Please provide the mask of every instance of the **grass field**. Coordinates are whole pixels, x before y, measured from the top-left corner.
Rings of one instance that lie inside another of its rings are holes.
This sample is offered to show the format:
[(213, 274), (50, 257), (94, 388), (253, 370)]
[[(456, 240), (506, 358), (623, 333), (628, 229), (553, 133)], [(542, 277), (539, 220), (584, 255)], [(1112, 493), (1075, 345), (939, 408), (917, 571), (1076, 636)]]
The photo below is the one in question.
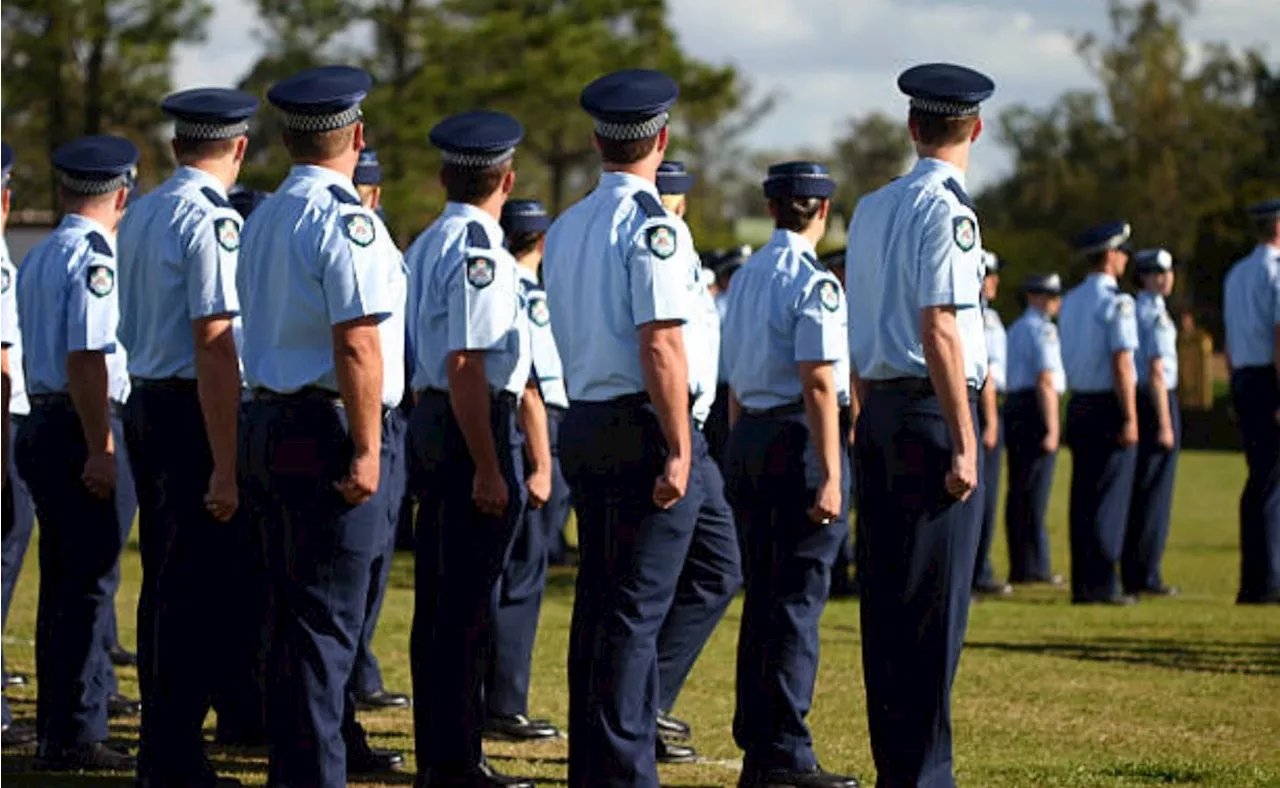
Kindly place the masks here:
[[(1159, 785), (1219, 787), (1280, 786), (1280, 610), (1236, 607), (1233, 602), (1238, 572), (1236, 509), (1245, 469), (1240, 455), (1188, 453), (1180, 466), (1173, 529), (1165, 564), (1166, 580), (1184, 589), (1180, 599), (1151, 601), (1129, 609), (1069, 606), (1066, 592), (1046, 588), (1022, 592), (1010, 599), (975, 604), (954, 698), (958, 780), (962, 786), (1112, 788)], [(857, 600), (830, 603), (823, 622), (822, 663), (811, 721), (823, 765), (872, 781), (860, 660)], [(664, 784), (674, 786), (733, 786), (740, 754), (729, 735), (733, 701), (733, 656), (740, 608), (735, 604), (703, 654), (675, 712), (695, 726), (695, 743), (707, 764), (663, 768)], [(532, 711), (564, 724), (567, 707), (564, 669), (573, 576), (558, 572), (551, 579), (536, 652)], [(390, 690), (409, 689), (407, 647), (412, 608), (412, 562), (399, 556), (376, 644)], [(488, 751), (500, 768), (554, 785), (565, 782), (565, 742), (532, 746), (491, 745)], [(9, 667), (32, 673), (36, 567), (31, 550), (4, 643)], [(51, 778), (32, 774), (24, 753), (4, 753), (5, 785), (64, 785), (125, 784), (125, 779), (87, 776)], [(1054, 491), (1052, 525), (1055, 571), (1067, 571), (1066, 498), (1070, 462), (1063, 457)], [(411, 749), (411, 714), (401, 711), (365, 717), (378, 745)], [(219, 769), (253, 783), (265, 781), (263, 754), (214, 750)], [(126, 641), (131, 642), (139, 573), (136, 546), (125, 555), (125, 582), (118, 601)], [(9, 695), (20, 718), (34, 715), (32, 690)], [(128, 743), (137, 738), (136, 719), (113, 727), (113, 734)], [(1005, 564), (1000, 534), (994, 556), (999, 567)], [(132, 671), (123, 672), (128, 691), (137, 694)], [(411, 782), (408, 771), (395, 784)]]

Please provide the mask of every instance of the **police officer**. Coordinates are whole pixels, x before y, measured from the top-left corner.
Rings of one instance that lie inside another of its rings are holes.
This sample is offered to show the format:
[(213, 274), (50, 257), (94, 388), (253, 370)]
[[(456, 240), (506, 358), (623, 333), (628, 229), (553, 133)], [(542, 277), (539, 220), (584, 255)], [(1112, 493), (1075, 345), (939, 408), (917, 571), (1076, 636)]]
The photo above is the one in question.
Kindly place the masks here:
[[(415, 604), (410, 650), (415, 697), (430, 700), (414, 707), (418, 784), (456, 786), (533, 785), (498, 774), (485, 760), (480, 746), (485, 716), (483, 681), (492, 653), (492, 600), (526, 504), (540, 507), (550, 495), (551, 472), (545, 413), (536, 379), (532, 378), (528, 326), (516, 262), (504, 248), (499, 216), (516, 178), (512, 161), (524, 131), (516, 119), (499, 112), (470, 111), (444, 119), (431, 130), (430, 140), (441, 152), (441, 181), (449, 198), (443, 215), (415, 240), (408, 253), (411, 276), (409, 313), (414, 332), (415, 365), (413, 384), (418, 400), (410, 422), (411, 442), (419, 471)], [(522, 441), (530, 445), (530, 474), (525, 478)]]
[[(845, 443), (845, 462), (843, 476), (847, 490), (837, 527), (843, 528), (841, 545), (831, 571), (831, 598), (848, 598), (859, 594), (856, 553), (860, 546), (860, 540), (855, 532), (851, 533), (848, 520), (853, 504), (853, 486), (852, 457), (854, 442), (852, 426), (856, 421), (858, 404), (852, 396), (850, 368), (847, 354), (834, 365), (840, 410), (841, 435)], [(844, 282), (847, 248), (839, 248), (826, 253), (819, 258), (837, 280)], [(850, 576), (851, 568), (855, 576)]]
[(1181, 441), (1182, 423), (1177, 397), (1178, 370), (1177, 329), (1164, 304), (1174, 285), (1173, 258), (1165, 249), (1144, 249), (1135, 254), (1133, 263), (1135, 276), (1141, 289), (1135, 302), (1139, 345), (1135, 358), (1138, 386), (1136, 400), (1139, 423), (1139, 438), (1133, 488), (1120, 566), (1122, 585), (1126, 593), (1134, 595), (1177, 596), (1179, 590), (1162, 582), (1161, 563), (1170, 523), (1177, 456)]
[[(391, 441), (401, 448), (387, 472), (388, 484), (385, 499), (388, 511), (385, 539), (371, 566), (371, 584), (367, 611), (352, 675), (352, 690), (359, 708), (369, 710), (408, 708), (411, 699), (405, 694), (389, 692), (385, 689), (378, 659), (372, 650), (372, 643), (388, 585), (407, 479), (407, 408), (397, 407), (386, 415), (386, 429)], [(367, 147), (361, 152), (352, 178), (364, 207), (383, 217), (380, 201), (381, 194), (382, 170), (375, 151)], [(395, 342), (395, 347), (406, 347), (403, 337)], [(401, 264), (398, 257), (387, 264)], [(384, 341), (384, 354), (391, 347)], [(410, 364), (407, 354), (403, 364)], [(385, 363), (390, 364), (392, 359), (384, 358)], [(404, 375), (407, 368), (398, 374)]]
[(991, 79), (973, 70), (950, 64), (925, 64), (908, 69), (898, 79), (898, 88), (910, 97), (909, 127), (920, 160), (907, 175), (860, 199), (850, 226), (846, 278), (852, 314), (849, 333), (852, 364), (861, 404), (855, 445), (858, 509), (865, 545), (861, 570), (862, 646), (871, 742), (880, 785), (953, 786), (950, 693), (965, 632), (981, 523), (982, 493), (976, 404), (988, 369), (981, 308), (982, 246), (975, 210), (964, 186), (971, 147), (983, 129), (978, 106), (995, 91)]
[(173, 152), (180, 166), (176, 174), (130, 207), (120, 227), (120, 342), (129, 351), (128, 366), (134, 389), (124, 412), (125, 435), (141, 486), (140, 542), (143, 576), (139, 607), (139, 672), (144, 714), (140, 734), (139, 783), (145, 785), (213, 785), (217, 778), (203, 751), (201, 727), (209, 699), (227, 659), (218, 651), (229, 643), (221, 620), (229, 611), (224, 599), (208, 591), (223, 582), (231, 521), (240, 507), (237, 468), (240, 373), (232, 322), (239, 310), (235, 279), (241, 220), (225, 196), (237, 176), (247, 147), (248, 120), (258, 106), (257, 98), (235, 90), (199, 89), (173, 94), (161, 106), (175, 121)]
[(95, 136), (77, 139), (58, 148), (52, 158), (65, 217), (53, 233), (30, 251), (19, 271), (17, 286), (18, 317), (26, 345), (25, 365), (31, 413), (16, 436), (14, 452), (18, 470), (29, 485), (41, 525), (40, 603), (37, 619), (37, 726), (40, 766), (52, 770), (129, 770), (134, 759), (107, 746), (107, 687), (102, 677), (111, 670), (105, 644), (110, 574), (124, 544), (113, 504), (117, 470), (110, 421), (110, 389), (106, 356), (116, 351), (117, 309), (115, 231), (123, 212), (138, 155), (135, 145), (119, 137)]
[(839, 515), (847, 497), (845, 443), (840, 428), (836, 362), (847, 356), (846, 304), (838, 282), (817, 259), (815, 245), (825, 233), (834, 184), (823, 165), (801, 161), (771, 165), (763, 188), (776, 228), (768, 243), (753, 254), (737, 275), (725, 316), (724, 353), (731, 391), (731, 431), (725, 454), (726, 487), (740, 533), (746, 589), (738, 647), (734, 739), (745, 754), (740, 787), (795, 786), (818, 788), (859, 785), (855, 779), (829, 773), (819, 766), (805, 720), (811, 704), (818, 660), (818, 626), (830, 586), (830, 570), (847, 530)]
[(984, 269), (982, 301), (984, 332), (988, 356), (988, 370), (986, 383), (981, 391), (979, 413), (979, 427), (983, 450), (983, 477), (986, 481), (984, 489), (982, 526), (973, 582), (974, 594), (1001, 596), (1012, 593), (1012, 585), (996, 581), (990, 558), (990, 550), (995, 531), (1001, 461), (1004, 453), (1004, 427), (1000, 414), (1000, 399), (1006, 391), (1007, 335), (999, 314), (992, 304), (998, 293), (1000, 260), (994, 253), (984, 250), (982, 254)]
[(228, 200), (231, 204), (241, 215), (243, 219), (247, 219), (252, 212), (266, 199), (271, 196), (271, 192), (249, 189), (237, 184), (228, 191)]
[(697, 470), (693, 465), (691, 397), (683, 325), (695, 317), (699, 261), (686, 224), (663, 208), (654, 181), (668, 143), (667, 118), (679, 92), (675, 81), (658, 71), (626, 70), (599, 77), (581, 92), (580, 105), (595, 121), (595, 136), (604, 171), (593, 191), (558, 217), (547, 234), (544, 275), (554, 335), (563, 360), (571, 405), (561, 431), (562, 461), (577, 513), (581, 561), (577, 582), (569, 648), (569, 784), (571, 788), (656, 787), (656, 720), (659, 709), (658, 633), (672, 603), (700, 504)]
[[(706, 440), (711, 458), (719, 466), (723, 466), (723, 450), (729, 434), (729, 390), (726, 368), (721, 358), (718, 364), (718, 375), (715, 399), (702, 430)], [(726, 309), (728, 293), (732, 278), (750, 256), (752, 247), (743, 245), (713, 257), (709, 264), (715, 277), (715, 290), (714, 303), (722, 325)]]
[[(669, 714), (701, 651), (719, 623), (741, 583), (741, 563), (734, 517), (724, 494), (724, 483), (719, 466), (710, 456), (703, 432), (716, 395), (721, 342), (720, 317), (710, 290), (713, 281), (708, 268), (699, 266), (694, 315), (684, 326), (685, 349), (689, 364), (691, 389), (694, 394), (692, 413), (695, 428), (691, 434), (693, 457), (703, 495), (698, 509), (694, 531), (672, 605), (658, 634), (659, 699), (657, 758), (660, 763), (685, 763), (697, 760), (694, 748), (680, 743), (692, 737), (691, 726)], [(683, 221), (687, 210), (687, 196), (694, 179), (681, 162), (663, 161), (656, 175), (656, 185), (665, 208)]]
[[(532, 374), (544, 403), (551, 468), (551, 493), (544, 506), (526, 509), (517, 527), (508, 559), (493, 594), (493, 648), (485, 677), (486, 737), (509, 741), (539, 741), (559, 736), (557, 728), (545, 720), (528, 717), (528, 696), (532, 657), (547, 574), (549, 546), (561, 540), (569, 509), (569, 491), (559, 464), (558, 434), (568, 403), (562, 367), (551, 330), (545, 292), (539, 280), (544, 237), (551, 220), (544, 207), (535, 199), (509, 199), (502, 205), (500, 223), (508, 250), (516, 262), (522, 303), (529, 325)], [(537, 460), (532, 443), (525, 442), (525, 457), (531, 467)]]
[(1280, 604), (1280, 198), (1255, 205), (1250, 211), (1258, 244), (1250, 254), (1235, 264), (1224, 281), (1224, 311), (1227, 353), (1231, 371), (1232, 400), (1239, 422), (1249, 473), (1241, 498), (1240, 512), (1241, 578), (1237, 601), (1241, 604)]
[(1005, 521), (1009, 564), (1009, 582), (1016, 584), (1045, 583), (1061, 585), (1062, 577), (1051, 573), (1049, 540), (1045, 519), (1060, 439), (1059, 404), (1066, 382), (1057, 327), (1053, 321), (1061, 308), (1061, 278), (1056, 273), (1028, 276), (1020, 290), (1026, 311), (1009, 327), (1007, 349), (1007, 395), (1003, 410), (1008, 460)]
[(1097, 227), (1081, 235), (1075, 243), (1093, 270), (1083, 282), (1065, 295), (1061, 310), (1061, 340), (1064, 365), (1072, 394), (1067, 407), (1066, 441), (1072, 450), (1072, 477), (1069, 509), (1073, 603), (1129, 604), (1138, 601), (1132, 596), (1121, 593), (1117, 568), (1121, 555), (1132, 490), (1138, 435), (1134, 354), (1138, 344), (1133, 297), (1118, 291), (1117, 281), (1127, 267), (1130, 226), (1123, 221)]
[(345, 786), (348, 774), (380, 771), (400, 763), (400, 754), (371, 750), (355, 716), (349, 681), (367, 607), (371, 567), (385, 533), (387, 473), (400, 447), (388, 438), (383, 416), (403, 395), (401, 346), (385, 346), (403, 335), (405, 279), (398, 252), (379, 218), (361, 205), (351, 177), (364, 142), (360, 103), (372, 84), (369, 75), (355, 67), (331, 66), (307, 70), (273, 85), (266, 97), (281, 111), (284, 143), (294, 163), (287, 178), (244, 225), (236, 282), (243, 324), (243, 368), (253, 398), (246, 417), (247, 465), (246, 493), (266, 544), (266, 568), (272, 596), (267, 682), (270, 753), (269, 781), (276, 785)]

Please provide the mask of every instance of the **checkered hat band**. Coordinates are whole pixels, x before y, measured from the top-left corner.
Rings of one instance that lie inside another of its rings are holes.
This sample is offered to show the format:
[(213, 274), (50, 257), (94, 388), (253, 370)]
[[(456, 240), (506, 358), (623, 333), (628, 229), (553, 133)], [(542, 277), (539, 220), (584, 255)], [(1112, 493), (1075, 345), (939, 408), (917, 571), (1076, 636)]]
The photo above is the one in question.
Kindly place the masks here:
[(669, 118), (669, 113), (664, 112), (641, 123), (613, 123), (600, 120), (595, 121), (595, 132), (600, 138), (624, 141), (637, 140), (655, 136), (667, 125)]
[(948, 117), (964, 117), (979, 114), (980, 104), (953, 102), (922, 98), (910, 98), (910, 104), (911, 108), (923, 113)]
[(231, 124), (221, 124), (205, 123), (177, 120), (175, 124), (175, 137), (179, 139), (198, 141), (213, 141), (230, 139), (248, 134), (248, 121), (241, 121)]
[(284, 112), (282, 121), (285, 128), (294, 131), (308, 133), (317, 133), (339, 129), (355, 123), (363, 117), (359, 104), (355, 106), (334, 114), (304, 114), (288, 112)]
[(131, 173), (125, 173), (108, 180), (93, 180), (77, 178), (59, 169), (57, 173), (59, 183), (68, 190), (75, 193), (85, 195), (99, 195), (120, 189), (126, 188), (131, 185), (132, 177)]
[(506, 150), (492, 153), (458, 152), (445, 150), (441, 150), (441, 159), (443, 163), (466, 168), (484, 169), (501, 164), (513, 158), (516, 150), (511, 148)]

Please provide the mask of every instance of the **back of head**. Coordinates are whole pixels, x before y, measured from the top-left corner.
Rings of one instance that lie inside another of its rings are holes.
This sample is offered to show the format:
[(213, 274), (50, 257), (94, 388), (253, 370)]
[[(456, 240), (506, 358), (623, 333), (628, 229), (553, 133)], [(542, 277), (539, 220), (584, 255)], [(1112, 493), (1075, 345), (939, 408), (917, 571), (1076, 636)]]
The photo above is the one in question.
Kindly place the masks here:
[(372, 79), (364, 70), (348, 66), (326, 66), (307, 70), (272, 85), (267, 95), (269, 101), (282, 112), (283, 141), (294, 162), (319, 164), (340, 161), (345, 168), (349, 160), (352, 171), (363, 141), (361, 102), (371, 89)]
[(259, 103), (255, 96), (236, 90), (213, 88), (203, 88), (178, 92), (167, 97), (162, 103), (161, 109), (174, 120), (173, 151), (179, 164), (186, 165), (221, 160), (235, 170), (229, 174), (229, 181), (234, 181), (247, 144), (249, 120), (256, 111)]
[(811, 228), (816, 220), (825, 219), (830, 197), (834, 190), (834, 184), (825, 165), (807, 161), (793, 161), (771, 165), (762, 186), (777, 228), (797, 233), (803, 233)]
[(669, 119), (669, 111), (678, 97), (679, 89), (674, 80), (662, 72), (639, 69), (628, 69), (604, 75), (586, 86), (580, 95), (580, 105), (595, 121), (596, 143), (605, 165), (625, 166), (637, 164), (665, 151), (665, 132)]
[(441, 181), (450, 202), (478, 205), (490, 199), (502, 188), (508, 193), (514, 182), (512, 163), (517, 145), (523, 139), (524, 129), (516, 119), (504, 113), (484, 110), (476, 110), (450, 116), (432, 128), (428, 138), (441, 152)]
[(540, 202), (535, 199), (510, 199), (504, 203), (500, 219), (500, 223), (506, 237), (506, 244), (512, 255), (518, 259), (537, 249), (551, 222), (550, 216)]
[(1272, 199), (1252, 206), (1248, 209), (1253, 223), (1256, 237), (1259, 242), (1265, 244), (1280, 244), (1280, 199)]
[(975, 139), (981, 124), (979, 116), (980, 105), (994, 93), (994, 82), (985, 75), (967, 67), (946, 63), (929, 63), (913, 67), (899, 75), (898, 88), (910, 98), (909, 124), (917, 144), (926, 150), (966, 145)]
[(132, 142), (122, 137), (106, 135), (96, 135), (76, 139), (64, 144), (54, 151), (51, 160), (58, 182), (61, 201), (66, 212), (89, 215), (112, 228), (123, 213), (129, 192), (134, 186), (139, 152)]

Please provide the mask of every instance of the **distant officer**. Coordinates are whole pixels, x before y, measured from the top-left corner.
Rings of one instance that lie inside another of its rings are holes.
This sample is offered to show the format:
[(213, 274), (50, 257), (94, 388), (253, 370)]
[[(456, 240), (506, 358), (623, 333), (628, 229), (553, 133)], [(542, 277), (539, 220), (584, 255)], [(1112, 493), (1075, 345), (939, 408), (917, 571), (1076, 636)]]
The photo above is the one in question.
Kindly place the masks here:
[(120, 137), (96, 136), (77, 139), (56, 149), (52, 157), (64, 218), (53, 232), (30, 251), (19, 270), (17, 295), (19, 324), (26, 342), (24, 359), (31, 412), (15, 438), (15, 465), (30, 487), (40, 524), (40, 598), (37, 622), (37, 726), (40, 766), (52, 770), (131, 770), (134, 759), (106, 745), (109, 660), (105, 646), (110, 575), (124, 543), (113, 503), (118, 470), (112, 434), (107, 356), (116, 351), (117, 306), (115, 234), (133, 180), (138, 151), (132, 143)]
[(289, 175), (244, 225), (236, 280), (244, 329), (243, 368), (253, 398), (246, 417), (247, 467), (245, 492), (263, 535), (272, 601), (267, 679), (271, 784), (323, 788), (346, 785), (348, 775), (387, 770), (403, 761), (399, 753), (372, 750), (357, 722), (349, 682), (367, 608), (371, 566), (385, 532), (388, 472), (400, 447), (388, 438), (384, 414), (402, 398), (400, 347), (385, 344), (403, 335), (405, 280), (398, 252), (378, 217), (361, 205), (351, 178), (364, 142), (360, 103), (371, 86), (370, 76), (355, 67), (331, 66), (307, 70), (273, 85), (266, 96), (281, 112), (284, 144), (293, 162)]
[(860, 199), (850, 226), (847, 265), (852, 366), (862, 407), (856, 429), (855, 451), (859, 516), (865, 541), (861, 571), (862, 646), (872, 749), (880, 786), (953, 786), (950, 696), (966, 627), (981, 524), (982, 494), (976, 404), (988, 371), (981, 298), (983, 274), (982, 241), (973, 204), (964, 187), (971, 148), (983, 129), (978, 106), (994, 92), (992, 80), (974, 70), (946, 63), (915, 66), (898, 77), (898, 88), (910, 97), (909, 127), (919, 158), (911, 173)]
[(1007, 353), (1007, 396), (1003, 410), (1008, 462), (1005, 522), (1010, 571), (1010, 584), (1046, 583), (1060, 586), (1062, 577), (1051, 573), (1049, 539), (1045, 519), (1060, 440), (1059, 403), (1066, 385), (1057, 326), (1053, 322), (1061, 306), (1061, 280), (1057, 274), (1028, 276), (1020, 289), (1026, 311), (1009, 327)]
[(562, 461), (576, 508), (581, 556), (569, 644), (569, 784), (572, 788), (657, 787), (656, 743), (659, 694), (658, 633), (672, 603), (701, 501), (692, 445), (691, 393), (683, 325), (696, 317), (699, 262), (686, 224), (663, 208), (654, 182), (667, 146), (669, 112), (679, 94), (675, 81), (658, 71), (628, 70), (602, 76), (582, 90), (580, 105), (595, 121), (595, 142), (604, 170), (595, 189), (555, 220), (547, 235), (544, 274), (553, 331), (564, 363), (571, 405), (561, 432)]
[[(723, 342), (722, 355), (718, 365), (716, 394), (709, 414), (702, 430), (706, 440), (711, 458), (719, 466), (723, 467), (723, 450), (729, 434), (729, 389), (726, 370), (723, 360)], [(715, 276), (715, 290), (714, 303), (722, 325), (727, 305), (727, 298), (731, 280), (750, 256), (752, 247), (743, 245), (725, 252), (711, 261), (711, 268)]]
[[(658, 634), (659, 700), (657, 758), (660, 763), (684, 763), (696, 761), (697, 755), (693, 747), (678, 743), (692, 737), (690, 724), (669, 715), (701, 651), (719, 623), (741, 584), (741, 564), (737, 532), (732, 512), (725, 498), (721, 469), (711, 457), (703, 432), (716, 396), (721, 342), (720, 319), (710, 288), (714, 281), (708, 268), (699, 266), (693, 317), (683, 325), (692, 401), (694, 429), (691, 434), (693, 458), (703, 495), (688, 551), (672, 605)], [(693, 177), (680, 162), (664, 161), (657, 172), (656, 185), (665, 208), (683, 221)]]
[[(852, 459), (854, 436), (852, 426), (856, 420), (858, 404), (852, 395), (849, 359), (847, 349), (844, 356), (833, 364), (833, 372), (836, 382), (840, 407), (840, 431), (844, 448), (844, 463), (842, 476), (844, 480), (845, 496), (836, 526), (841, 529), (842, 541), (831, 569), (831, 598), (846, 598), (858, 595), (858, 582), (856, 576), (858, 540), (851, 531), (849, 520), (854, 501)], [(841, 248), (826, 253), (818, 259), (840, 283), (845, 280), (845, 265), (847, 249)]]
[(731, 391), (731, 432), (725, 452), (726, 486), (740, 534), (746, 588), (738, 646), (734, 740), (745, 753), (740, 787), (791, 786), (831, 788), (859, 785), (856, 779), (825, 772), (819, 765), (805, 719), (811, 706), (818, 665), (819, 623), (831, 585), (830, 570), (849, 528), (839, 516), (847, 498), (845, 438), (840, 431), (836, 364), (847, 355), (846, 303), (839, 283), (818, 260), (814, 246), (825, 234), (834, 184), (823, 165), (800, 161), (771, 165), (763, 187), (776, 228), (768, 243), (752, 255), (736, 276), (724, 323), (725, 358)]
[[(503, 246), (500, 212), (516, 180), (512, 161), (524, 130), (516, 119), (499, 112), (470, 111), (444, 119), (430, 131), (430, 140), (441, 152), (440, 179), (449, 200), (442, 215), (414, 241), (407, 254), (411, 273), (409, 310), (416, 359), (413, 384), (418, 400), (410, 422), (411, 442), (419, 470), (415, 605), (410, 651), (416, 705), (414, 722), (419, 784), (430, 786), (532, 786), (533, 782), (500, 775), (485, 761), (481, 746), (485, 715), (483, 683), (493, 648), (493, 597), (527, 504), (539, 508), (551, 494), (551, 462), (545, 411), (536, 379), (532, 377), (529, 334), (517, 264)], [(523, 447), (530, 446), (530, 473), (526, 479)]]
[[(407, 480), (407, 439), (409, 406), (395, 408), (386, 415), (388, 438), (401, 448), (395, 455), (391, 466), (387, 471), (388, 487), (385, 498), (388, 509), (386, 538), (373, 560), (368, 605), (352, 677), (352, 689), (358, 708), (370, 710), (410, 707), (410, 698), (406, 694), (389, 692), (385, 689), (379, 662), (372, 650), (372, 643), (388, 585)], [(380, 203), (382, 171), (375, 151), (366, 147), (361, 153), (352, 178), (364, 207), (382, 216)], [(404, 337), (394, 340), (386, 336), (383, 345), (384, 355), (393, 347), (404, 348), (407, 344)], [(404, 378), (411, 363), (406, 353), (399, 376)], [(400, 265), (402, 260), (388, 258), (388, 264)], [(395, 360), (386, 356), (384, 363), (390, 365)], [(385, 322), (381, 328), (385, 332), (390, 324)]]
[(1069, 512), (1073, 602), (1127, 605), (1138, 600), (1121, 592), (1117, 567), (1120, 560), (1132, 491), (1138, 435), (1134, 357), (1138, 344), (1133, 297), (1118, 291), (1118, 282), (1128, 263), (1129, 224), (1117, 222), (1094, 228), (1076, 240), (1092, 271), (1084, 282), (1066, 294), (1060, 311), (1062, 354), (1071, 394), (1067, 407), (1066, 442), (1072, 450), (1072, 474)]
[(1007, 337), (1004, 325), (992, 303), (997, 296), (1000, 278), (1000, 260), (995, 254), (985, 250), (982, 254), (984, 269), (982, 301), (982, 311), (988, 358), (988, 370), (986, 382), (981, 392), (979, 404), (979, 428), (982, 442), (984, 490), (982, 524), (973, 584), (974, 593), (982, 595), (1003, 596), (1012, 592), (1012, 585), (996, 581), (990, 558), (990, 551), (995, 531), (1001, 462), (1005, 445), (1004, 426), (1000, 414), (1000, 399), (1006, 392), (1007, 348)]
[(133, 392), (124, 412), (125, 435), (140, 485), (140, 542), (143, 576), (138, 618), (139, 678), (143, 693), (143, 719), (140, 735), (139, 782), (146, 785), (214, 785), (218, 780), (203, 750), (201, 724), (227, 661), (228, 631), (221, 623), (243, 613), (228, 609), (223, 595), (209, 592), (226, 581), (224, 554), (237, 547), (228, 524), (240, 509), (237, 470), (240, 370), (232, 323), (240, 308), (235, 285), (241, 219), (226, 198), (226, 189), (235, 182), (247, 148), (248, 121), (258, 106), (257, 98), (235, 90), (197, 89), (173, 94), (161, 106), (175, 121), (173, 149), (179, 171), (129, 208), (120, 228), (120, 341), (128, 351)]
[(1141, 289), (1136, 298), (1136, 314), (1139, 345), (1136, 355), (1137, 389), (1136, 399), (1139, 429), (1135, 476), (1120, 566), (1122, 587), (1130, 595), (1178, 596), (1179, 588), (1163, 583), (1161, 564), (1171, 518), (1177, 458), (1181, 442), (1182, 420), (1177, 395), (1178, 374), (1177, 329), (1164, 303), (1174, 285), (1173, 256), (1165, 249), (1147, 249), (1136, 252), (1133, 263), (1135, 276)]
[(1225, 321), (1227, 353), (1232, 372), (1231, 382), (1232, 400), (1239, 422), (1249, 473), (1240, 504), (1241, 579), (1237, 602), (1241, 604), (1280, 604), (1280, 198), (1255, 205), (1250, 210), (1258, 243), (1252, 253), (1235, 264), (1225, 279), (1223, 309)]
[(237, 184), (228, 191), (228, 200), (241, 215), (243, 219), (247, 219), (252, 212), (264, 201), (271, 196), (272, 192), (249, 189)]
[[(484, 681), (486, 714), (484, 735), (491, 739), (511, 741), (539, 741), (559, 736), (556, 727), (545, 720), (528, 717), (528, 698), (532, 658), (546, 579), (550, 546), (561, 540), (569, 509), (569, 491), (559, 465), (558, 430), (568, 406), (561, 362), (554, 343), (545, 293), (539, 280), (544, 235), (552, 220), (537, 199), (509, 199), (502, 205), (500, 221), (508, 250), (518, 265), (520, 299), (528, 321), (532, 366), (531, 375), (544, 402), (551, 469), (551, 493), (545, 505), (526, 509), (517, 525), (508, 559), (493, 593), (493, 647)], [(533, 442), (525, 441), (526, 477), (538, 459)]]

